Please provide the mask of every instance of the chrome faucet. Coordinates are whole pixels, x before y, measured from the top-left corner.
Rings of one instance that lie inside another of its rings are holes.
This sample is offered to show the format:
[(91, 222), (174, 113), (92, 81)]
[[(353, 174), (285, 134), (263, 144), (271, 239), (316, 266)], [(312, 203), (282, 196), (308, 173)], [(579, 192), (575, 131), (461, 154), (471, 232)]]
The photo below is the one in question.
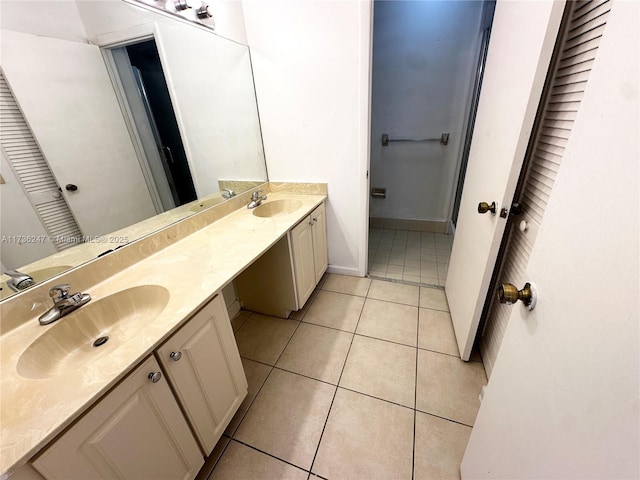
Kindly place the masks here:
[(6, 270), (5, 274), (11, 277), (7, 282), (7, 284), (13, 291), (18, 292), (28, 288), (36, 284), (32, 277), (16, 270)]
[(263, 190), (259, 190), (252, 193), (251, 201), (247, 206), (247, 208), (252, 209), (258, 207), (261, 203), (262, 201), (267, 199), (267, 195), (260, 196), (261, 191)]
[(54, 305), (46, 312), (39, 317), (39, 323), (42, 325), (47, 325), (56, 321), (87, 303), (91, 300), (91, 295), (84, 293), (77, 293), (70, 295), (68, 293), (71, 288), (71, 284), (63, 284), (55, 286), (49, 290), (49, 295), (53, 300)]
[(235, 196), (236, 196), (236, 192), (230, 189), (222, 189), (222, 197), (225, 199), (229, 199)]

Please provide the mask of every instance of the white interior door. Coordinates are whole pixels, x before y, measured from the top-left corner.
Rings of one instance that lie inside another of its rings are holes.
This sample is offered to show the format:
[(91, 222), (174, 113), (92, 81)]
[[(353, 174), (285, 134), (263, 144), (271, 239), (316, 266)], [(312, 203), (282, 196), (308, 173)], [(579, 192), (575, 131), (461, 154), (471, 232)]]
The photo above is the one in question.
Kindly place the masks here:
[(528, 280), (536, 283), (539, 295), (537, 307), (530, 313), (519, 304), (514, 307), (461, 467), (463, 478), (638, 478), (640, 471), (640, 420), (639, 295), (639, 168), (640, 96), (638, 79), (640, 52), (640, 3), (623, 1), (613, 3), (582, 103), (527, 268)]
[[(506, 222), (500, 215), (500, 209), (507, 206), (513, 197), (529, 139), (564, 8), (564, 2), (542, 1), (525, 1), (521, 2), (497, 1), (483, 82), (465, 180), (458, 221), (445, 288), (461, 357), (464, 361), (469, 359)], [(478, 202), (496, 203), (496, 213), (478, 214)]]
[[(9, 84), (41, 148), (84, 235), (99, 235), (111, 232), (155, 215), (155, 210), (99, 48), (92, 45), (2, 30), (2, 55), (1, 64)], [(64, 190), (67, 183), (79, 187), (76, 191)]]

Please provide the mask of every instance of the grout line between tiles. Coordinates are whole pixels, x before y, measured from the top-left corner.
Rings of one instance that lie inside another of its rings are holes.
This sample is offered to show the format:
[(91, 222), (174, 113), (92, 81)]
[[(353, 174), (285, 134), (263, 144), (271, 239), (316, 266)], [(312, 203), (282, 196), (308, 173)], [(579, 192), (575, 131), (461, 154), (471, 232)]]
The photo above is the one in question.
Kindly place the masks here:
[(309, 379), (325, 384), (335, 387), (338, 385), (327, 381), (312, 377), (308, 375), (303, 374), (280, 367), (276, 366), (272, 368), (285, 372), (300, 376)]
[(416, 348), (416, 345), (408, 345), (408, 344), (382, 338), (369, 335), (365, 335), (357, 332), (355, 332), (355, 335), (366, 338), (368, 338), (381, 341), (386, 342), (397, 345), (402, 346), (409, 348)]
[[(230, 439), (229, 440), (224, 447), (221, 452), (207, 476), (206, 480), (210, 480), (210, 478), (215, 470), (215, 469), (219, 463), (226, 451), (229, 445), (233, 440), (233, 438), (231, 437), (226, 437)], [(211, 454), (215, 451), (215, 447), (214, 445), (214, 450), (212, 450)], [(222, 434), (221, 439), (226, 435)], [(206, 459), (209, 457), (205, 458), (205, 462), (206, 464)]]
[(370, 398), (385, 402), (400, 407), (411, 410), (415, 410), (415, 408), (382, 398), (366, 393), (343, 386), (338, 385), (338, 389), (340, 389), (351, 392), (366, 396)]
[[(320, 437), (308, 472), (312, 473), (313, 469), (325, 431), (333, 406), (337, 393), (339, 387), (336, 385), (331, 403), (327, 413)], [(355, 337), (355, 333), (353, 333), (351, 341), (337, 382), (339, 384), (343, 374), (352, 347), (353, 341)], [(354, 331), (357, 330), (364, 308), (364, 302), (363, 302)], [(367, 290), (367, 296), (371, 287), (371, 281)]]
[[(427, 351), (433, 353), (449, 356), (455, 358), (460, 359), (460, 356), (435, 350), (424, 348), (417, 346), (418, 350)], [(469, 359), (471, 360), (468, 361), (464, 363), (483, 363), (482, 361), (474, 360)]]
[[(252, 406), (272, 372), (275, 367), (268, 365), (270, 367), (271, 369), (256, 392), (252, 400), (242, 416), (240, 420), (236, 426), (231, 433), (230, 438), (234, 439), (237, 432), (240, 426), (246, 417)], [(262, 362), (256, 362), (262, 364), (267, 365)], [(248, 360), (254, 361), (256, 360), (249, 359)], [(240, 357), (243, 358), (247, 357)]]
[(233, 437), (229, 443), (234, 441), (238, 443), (254, 450), (275, 459), (294, 467), (307, 473), (310, 473), (310, 470), (308, 470), (276, 456), (246, 443), (236, 439)]
[(444, 420), (461, 425), (471, 428), (473, 428), (473, 425), (471, 425), (446, 417), (429, 412), (424, 411), (419, 409), (416, 409), (416, 413), (417, 412), (435, 417)]

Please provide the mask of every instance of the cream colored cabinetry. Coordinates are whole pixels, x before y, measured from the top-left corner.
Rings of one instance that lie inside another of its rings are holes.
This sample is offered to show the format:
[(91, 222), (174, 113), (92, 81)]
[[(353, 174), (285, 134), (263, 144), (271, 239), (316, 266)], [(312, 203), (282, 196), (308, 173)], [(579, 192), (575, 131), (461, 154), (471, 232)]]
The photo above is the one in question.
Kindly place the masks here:
[(302, 308), (325, 272), (328, 264), (327, 257), (326, 223), (324, 203), (319, 206), (307, 217), (290, 231), (292, 249), (292, 253), (298, 304), (298, 308)]
[(234, 280), (236, 292), (243, 307), (252, 311), (287, 318), (291, 312), (302, 308), (327, 269), (327, 249), (325, 207), (323, 202), (301, 221)]
[(213, 299), (163, 345), (156, 350), (156, 355), (166, 373), (178, 399), (205, 453), (210, 454), (247, 393), (247, 383), (222, 295), (216, 295)]
[(127, 377), (33, 462), (34, 467), (47, 479), (53, 480), (84, 479), (193, 479), (203, 464), (203, 456), (155, 359), (150, 357)]
[(311, 215), (311, 218), (313, 223), (312, 228), (314, 262), (315, 274), (315, 284), (317, 285), (326, 271), (328, 266), (327, 234), (326, 227), (326, 216), (324, 203), (317, 207)]
[(89, 479), (194, 479), (204, 462), (203, 453), (210, 453), (247, 393), (247, 383), (222, 296), (218, 294), (161, 346), (148, 358), (88, 411), (83, 417), (32, 461), (32, 465), (48, 480)]

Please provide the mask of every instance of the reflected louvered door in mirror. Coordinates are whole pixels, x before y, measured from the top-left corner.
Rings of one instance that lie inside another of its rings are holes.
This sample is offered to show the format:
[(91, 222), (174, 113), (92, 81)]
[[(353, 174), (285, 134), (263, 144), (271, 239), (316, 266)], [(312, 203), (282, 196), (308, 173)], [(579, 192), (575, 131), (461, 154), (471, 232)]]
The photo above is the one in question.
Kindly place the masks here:
[(495, 362), (511, 311), (509, 306), (497, 302), (496, 285), (504, 281), (518, 285), (524, 285), (526, 281), (526, 268), (545, 210), (558, 171), (588, 82), (590, 71), (596, 59), (599, 42), (604, 32), (611, 2), (610, 0), (567, 1), (562, 34), (557, 42), (536, 121), (535, 132), (528, 147), (525, 166), (513, 202), (522, 205), (522, 214), (510, 216), (510, 227), (501, 248), (500, 266), (490, 292), (491, 297), (480, 341), (480, 346), (485, 367), (489, 376)]
[(18, 225), (3, 223), (4, 234), (31, 237), (42, 243), (51, 243), (57, 251), (73, 246), (81, 241), (81, 232), (63, 196), (60, 192), (58, 184), (20, 108), (3, 73), (0, 70), (0, 139), (3, 154), (11, 167), (16, 180), (20, 183), (22, 191), (33, 208), (48, 236), (47, 240), (41, 239), (31, 231), (24, 231), (24, 224)]

